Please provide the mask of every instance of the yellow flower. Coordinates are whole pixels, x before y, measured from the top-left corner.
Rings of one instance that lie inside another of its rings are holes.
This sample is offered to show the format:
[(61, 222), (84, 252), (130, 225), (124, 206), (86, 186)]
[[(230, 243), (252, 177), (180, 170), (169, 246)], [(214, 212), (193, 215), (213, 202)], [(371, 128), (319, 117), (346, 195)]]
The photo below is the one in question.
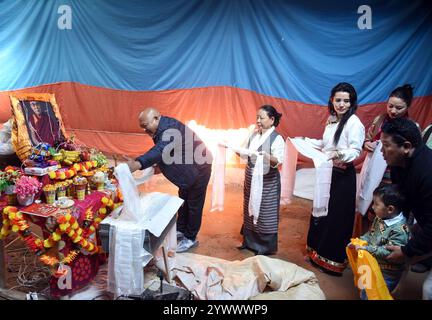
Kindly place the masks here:
[(66, 224), (60, 224), (60, 227), (59, 225), (60, 230), (64, 232), (70, 225), (69, 223), (64, 223)]
[(60, 236), (57, 232), (53, 232), (52, 235), (53, 240), (55, 241), (59, 241), (61, 238), (61, 234)]
[(49, 248), (53, 246), (53, 242), (51, 241), (49, 240), (51, 239), (45, 239), (43, 243), (43, 244), (45, 248)]

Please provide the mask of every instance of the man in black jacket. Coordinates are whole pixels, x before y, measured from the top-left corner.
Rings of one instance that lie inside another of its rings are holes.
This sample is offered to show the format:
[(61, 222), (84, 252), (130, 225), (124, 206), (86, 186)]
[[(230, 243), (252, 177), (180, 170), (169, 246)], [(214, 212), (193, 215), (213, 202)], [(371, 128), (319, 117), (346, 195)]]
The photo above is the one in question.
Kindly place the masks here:
[(211, 154), (202, 141), (194, 132), (178, 120), (160, 115), (159, 111), (153, 108), (146, 108), (139, 116), (140, 127), (152, 138), (155, 144), (149, 151), (135, 159), (127, 162), (131, 172), (144, 169), (156, 165), (165, 177), (179, 188), (179, 197), (184, 200), (183, 206), (179, 209), (177, 223), (177, 236), (180, 241), (177, 248), (177, 252), (184, 252), (199, 244), (196, 238), (200, 228), (207, 186), (210, 178), (212, 158)]
[[(432, 254), (432, 150), (426, 147), (422, 141), (420, 132), (416, 124), (412, 121), (406, 118), (401, 118), (389, 121), (383, 125), (381, 139), (383, 145), (382, 149), (383, 155), (388, 165), (390, 166), (392, 182), (398, 185), (405, 194), (407, 201), (407, 208), (403, 211), (407, 214), (411, 212), (416, 220), (419, 228), (418, 232), (413, 234), (407, 245), (402, 247), (396, 246), (388, 246), (387, 248), (392, 252), (386, 259), (394, 263), (402, 262), (408, 259), (415, 260), (419, 260), (419, 256), (427, 256)], [(432, 299), (432, 271), (430, 271), (423, 285), (423, 299)]]

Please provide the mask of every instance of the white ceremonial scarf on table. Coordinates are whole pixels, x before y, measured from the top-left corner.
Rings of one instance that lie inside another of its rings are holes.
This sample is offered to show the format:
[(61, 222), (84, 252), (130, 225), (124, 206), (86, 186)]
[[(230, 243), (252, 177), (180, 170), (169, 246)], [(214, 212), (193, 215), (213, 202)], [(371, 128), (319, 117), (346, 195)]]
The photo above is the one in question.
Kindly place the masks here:
[[(121, 163), (113, 170), (124, 198), (123, 205), (115, 210), (101, 222), (109, 225), (109, 247), (108, 280), (108, 290), (117, 296), (129, 294), (140, 295), (144, 289), (144, 276), (143, 269), (153, 257), (152, 253), (144, 249), (143, 245), (145, 238), (146, 230), (159, 238), (184, 202), (181, 198), (167, 194), (156, 192), (145, 194), (140, 194), (137, 186), (151, 178), (154, 171), (152, 167), (145, 169), (138, 178), (134, 177), (125, 163)], [(167, 237), (175, 239), (175, 223), (168, 232)], [(175, 251), (170, 240), (169, 246)], [(171, 261), (168, 256), (167, 265)]]
[(366, 157), (361, 170), (359, 179), (357, 187), (357, 197), (356, 210), (364, 216), (373, 200), (373, 192), (380, 183), (387, 167), (387, 164), (383, 157), (381, 150), (382, 145), (381, 141), (378, 140), (376, 147), (373, 153), (368, 153)]
[[(312, 215), (315, 217), (320, 217), (327, 216), (328, 212), (328, 205), (330, 197), (330, 193), (332, 174), (333, 162), (329, 160), (326, 154), (318, 150), (309, 142), (302, 139), (294, 138), (293, 139), (287, 138), (290, 139), (297, 151), (303, 155), (313, 160), (316, 171), (314, 189), (313, 206)], [(291, 156), (295, 157), (295, 153)]]

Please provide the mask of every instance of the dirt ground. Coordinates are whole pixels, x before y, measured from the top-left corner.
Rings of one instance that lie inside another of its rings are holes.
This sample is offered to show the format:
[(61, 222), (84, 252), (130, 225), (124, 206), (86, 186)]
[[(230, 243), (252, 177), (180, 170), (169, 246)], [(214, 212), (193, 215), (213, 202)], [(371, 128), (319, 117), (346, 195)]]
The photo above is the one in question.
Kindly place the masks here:
[[(295, 197), (290, 205), (281, 208), (279, 229), (278, 252), (273, 257), (294, 263), (315, 273), (318, 279), (321, 288), (329, 300), (358, 300), (358, 291), (354, 286), (352, 270), (347, 269), (341, 277), (330, 276), (319, 271), (304, 261), (306, 237), (312, 205), (312, 201)], [(235, 247), (241, 245), (242, 237), (239, 232), (242, 224), (243, 191), (241, 185), (230, 184), (226, 187), (225, 198), (225, 207), (223, 212), (210, 212), (211, 185), (208, 188), (201, 229), (198, 235), (199, 246), (189, 252), (225, 259), (231, 261), (242, 260), (255, 254), (247, 250), (239, 250)], [(421, 299), (421, 285), (426, 274), (420, 274), (409, 272), (399, 293), (399, 299)], [(156, 191), (177, 195), (177, 187), (164, 179), (159, 178), (141, 190), (148, 192)]]

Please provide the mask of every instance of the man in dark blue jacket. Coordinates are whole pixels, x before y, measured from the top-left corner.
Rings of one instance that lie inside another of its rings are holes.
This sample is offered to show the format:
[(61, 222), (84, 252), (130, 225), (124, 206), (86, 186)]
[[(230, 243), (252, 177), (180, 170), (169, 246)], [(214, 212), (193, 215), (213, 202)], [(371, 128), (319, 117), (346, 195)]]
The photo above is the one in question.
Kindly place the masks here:
[[(406, 213), (412, 212), (418, 226), (418, 232), (413, 233), (412, 237), (405, 246), (401, 247), (397, 246), (388, 246), (387, 249), (393, 252), (386, 259), (393, 263), (399, 263), (409, 259), (412, 261), (417, 261), (432, 254), (432, 150), (426, 147), (422, 141), (420, 132), (416, 124), (412, 121), (406, 118), (399, 118), (387, 122), (383, 125), (381, 139), (383, 145), (382, 149), (384, 157), (391, 170), (391, 176), (392, 182), (398, 185), (405, 194), (407, 202), (407, 206), (404, 211)], [(432, 271), (430, 271), (423, 285), (423, 299), (432, 299)]]
[(179, 197), (184, 200), (183, 206), (179, 209), (177, 221), (177, 236), (180, 241), (177, 248), (177, 252), (183, 252), (198, 245), (196, 238), (201, 225), (203, 207), (205, 200), (207, 186), (210, 178), (212, 158), (211, 154), (202, 141), (194, 132), (178, 120), (160, 115), (159, 111), (153, 108), (146, 108), (139, 116), (140, 127), (152, 138), (155, 144), (149, 151), (135, 159), (127, 162), (131, 172), (144, 169), (156, 165), (165, 177), (179, 188)]

